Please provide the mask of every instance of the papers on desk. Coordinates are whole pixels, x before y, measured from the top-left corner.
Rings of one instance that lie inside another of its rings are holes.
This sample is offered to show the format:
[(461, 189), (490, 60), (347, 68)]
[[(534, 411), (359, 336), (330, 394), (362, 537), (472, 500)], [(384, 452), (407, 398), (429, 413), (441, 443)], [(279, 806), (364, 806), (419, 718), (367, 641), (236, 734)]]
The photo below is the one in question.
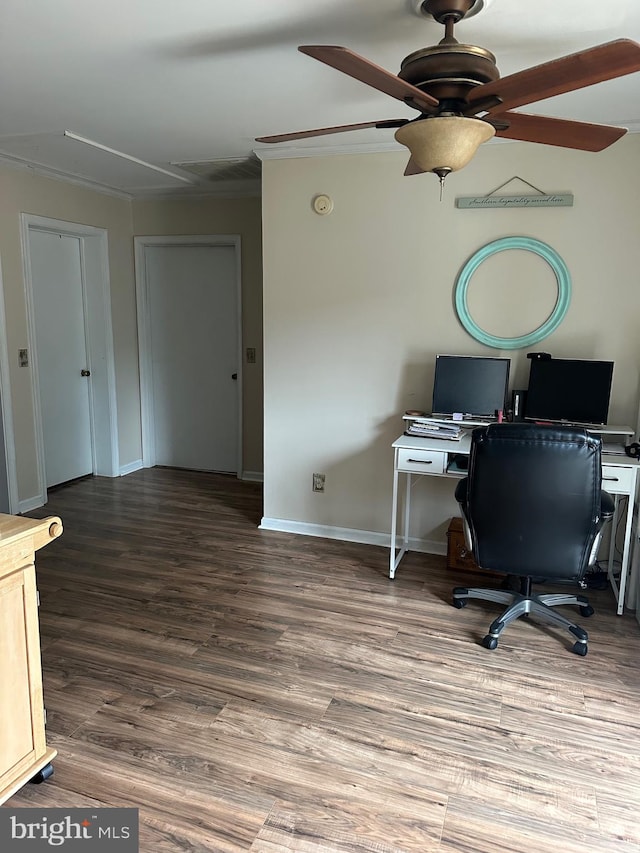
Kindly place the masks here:
[(419, 420), (412, 420), (405, 431), (405, 435), (410, 436), (425, 437), (446, 440), (459, 440), (464, 436), (464, 431), (461, 427), (454, 423), (445, 424)]
[(603, 455), (618, 455), (623, 456), (625, 455), (625, 446), (619, 443), (607, 442), (602, 442), (602, 451)]

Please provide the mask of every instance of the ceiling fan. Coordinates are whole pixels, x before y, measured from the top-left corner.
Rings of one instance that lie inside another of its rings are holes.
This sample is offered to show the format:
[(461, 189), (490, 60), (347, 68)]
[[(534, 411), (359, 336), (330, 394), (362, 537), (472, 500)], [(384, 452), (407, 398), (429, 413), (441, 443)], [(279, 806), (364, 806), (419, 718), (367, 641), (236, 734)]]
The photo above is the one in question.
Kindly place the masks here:
[(454, 26), (472, 10), (478, 0), (424, 0), (421, 9), (445, 27), (445, 35), (438, 44), (413, 52), (402, 61), (400, 72), (395, 75), (345, 47), (335, 46), (299, 46), (300, 51), (402, 102), (420, 113), (415, 119), (393, 119), (314, 129), (257, 138), (258, 142), (277, 143), (367, 128), (397, 128), (395, 138), (412, 152), (404, 175), (434, 172), (440, 179), (441, 189), (446, 176), (468, 164), (481, 144), (494, 136), (587, 151), (600, 151), (614, 143), (627, 132), (624, 128), (515, 112), (518, 107), (635, 72), (640, 70), (640, 44), (627, 39), (619, 39), (547, 62), (501, 78), (493, 54), (485, 48), (459, 43), (454, 36)]

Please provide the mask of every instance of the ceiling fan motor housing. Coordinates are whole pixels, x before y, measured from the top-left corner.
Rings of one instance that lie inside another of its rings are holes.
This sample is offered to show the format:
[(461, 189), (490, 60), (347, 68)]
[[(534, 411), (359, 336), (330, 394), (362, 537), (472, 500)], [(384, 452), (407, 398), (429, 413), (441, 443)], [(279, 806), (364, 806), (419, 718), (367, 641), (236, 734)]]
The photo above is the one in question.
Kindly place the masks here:
[(398, 77), (424, 91), (440, 101), (458, 100), (464, 102), (470, 90), (478, 85), (499, 79), (500, 75), (496, 63), (495, 56), (484, 48), (456, 43), (442, 43), (416, 51), (403, 60)]
[(438, 45), (430, 46), (412, 53), (403, 60), (398, 77), (432, 96), (443, 104), (445, 111), (462, 111), (469, 91), (475, 87), (499, 79), (495, 56), (484, 48), (458, 43), (453, 34), (454, 25), (473, 10), (476, 5), (481, 6), (481, 0), (424, 0), (420, 9), (445, 26), (445, 36)]

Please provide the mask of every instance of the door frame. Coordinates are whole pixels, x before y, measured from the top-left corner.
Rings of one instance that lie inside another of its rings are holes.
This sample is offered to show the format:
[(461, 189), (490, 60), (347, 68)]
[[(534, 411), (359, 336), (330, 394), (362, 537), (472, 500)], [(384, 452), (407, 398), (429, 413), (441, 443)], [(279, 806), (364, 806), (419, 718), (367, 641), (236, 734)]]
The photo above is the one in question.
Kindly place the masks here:
[(186, 235), (182, 236), (146, 236), (134, 238), (136, 296), (137, 310), (142, 433), (142, 463), (145, 468), (154, 467), (156, 463), (155, 431), (153, 417), (153, 368), (151, 354), (151, 323), (148, 292), (148, 281), (146, 257), (147, 247), (230, 247), (234, 249), (235, 259), (237, 347), (237, 388), (238, 422), (236, 476), (241, 477), (242, 467), (243, 424), (242, 420), (243, 402), (242, 368), (243, 364), (242, 318), (241, 235)]
[[(87, 350), (87, 367), (91, 372), (89, 396), (93, 475), (119, 477), (119, 460), (113, 336), (112, 329), (107, 229), (22, 213), (21, 218), (21, 238), (24, 272), (24, 283), (27, 314), (27, 340), (32, 380), (31, 384), (36, 448), (37, 473), (40, 505), (47, 503), (44, 443), (36, 337), (30, 237), (31, 231), (43, 231), (79, 239), (85, 334)], [(29, 508), (34, 508), (32, 500), (28, 500)]]
[(4, 290), (2, 268), (0, 263), (0, 416), (2, 420), (4, 443), (0, 450), (0, 462), (6, 470), (8, 506), (9, 514), (17, 514), (19, 505), (15, 443), (13, 413), (11, 397), (11, 387), (8, 346), (7, 341)]

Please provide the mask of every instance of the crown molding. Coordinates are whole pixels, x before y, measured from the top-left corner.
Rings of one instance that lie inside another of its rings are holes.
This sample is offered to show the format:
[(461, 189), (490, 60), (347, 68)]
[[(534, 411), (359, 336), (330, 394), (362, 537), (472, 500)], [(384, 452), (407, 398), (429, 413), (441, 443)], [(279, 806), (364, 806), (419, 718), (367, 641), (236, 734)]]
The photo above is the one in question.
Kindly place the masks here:
[(386, 142), (382, 143), (334, 144), (319, 146), (307, 146), (281, 145), (253, 150), (254, 155), (263, 161), (277, 159), (316, 157), (346, 154), (361, 154), (395, 152), (406, 151), (406, 147), (394, 142)]
[(192, 188), (177, 188), (169, 192), (164, 189), (136, 192), (133, 196), (135, 200), (172, 200), (176, 201), (215, 198), (259, 198), (262, 192), (261, 179), (253, 179), (249, 180), (213, 182), (210, 186), (196, 186)]
[(634, 134), (636, 133), (640, 133), (640, 120), (633, 120), (616, 122), (615, 125), (621, 127), (627, 128), (628, 133)]
[[(0, 165), (19, 170), (124, 200), (143, 199), (169, 200), (219, 198), (240, 198), (261, 197), (261, 179), (213, 182), (207, 186), (195, 184), (189, 187), (164, 187), (125, 191), (70, 173), (27, 160), (0, 150)], [(281, 159), (312, 158), (339, 155), (350, 155), (401, 152), (406, 153), (405, 147), (393, 141), (375, 143), (339, 144), (315, 146), (275, 145), (253, 150), (253, 154), (261, 161)], [(626, 127), (630, 134), (640, 134), (640, 120), (618, 122), (615, 126)], [(495, 138), (484, 144), (507, 144), (517, 141)]]
[(14, 155), (10, 155), (0, 150), (0, 164), (16, 170), (28, 171), (32, 174), (70, 184), (109, 196), (127, 200), (133, 197), (131, 193), (114, 188), (86, 178), (59, 170), (18, 157)]
[(148, 189), (123, 191), (80, 176), (30, 161), (4, 152), (0, 148), (0, 165), (19, 171), (25, 171), (38, 176), (69, 184), (123, 200), (143, 199), (147, 198), (161, 200), (182, 199), (233, 198), (261, 197), (261, 183), (260, 179), (241, 181), (221, 181), (206, 187), (195, 184), (190, 187), (185, 187)]
[[(346, 144), (332, 144), (320, 146), (310, 146), (280, 145), (258, 150), (254, 149), (253, 153), (261, 160), (305, 158), (350, 154), (360, 154), (387, 153), (391, 152), (408, 154), (406, 147), (394, 141), (389, 142)], [(492, 138), (484, 145), (510, 143), (516, 140)]]
[[(394, 141), (385, 142), (348, 144), (343, 143), (315, 146), (273, 145), (253, 150), (254, 155), (263, 161), (281, 159), (307, 158), (351, 154), (370, 154), (375, 153), (402, 152), (407, 153), (406, 147)], [(614, 124), (619, 127), (625, 127), (630, 134), (640, 133), (640, 121), (636, 120), (627, 122), (621, 121)], [(511, 139), (494, 137), (483, 145), (508, 144), (520, 141)]]

